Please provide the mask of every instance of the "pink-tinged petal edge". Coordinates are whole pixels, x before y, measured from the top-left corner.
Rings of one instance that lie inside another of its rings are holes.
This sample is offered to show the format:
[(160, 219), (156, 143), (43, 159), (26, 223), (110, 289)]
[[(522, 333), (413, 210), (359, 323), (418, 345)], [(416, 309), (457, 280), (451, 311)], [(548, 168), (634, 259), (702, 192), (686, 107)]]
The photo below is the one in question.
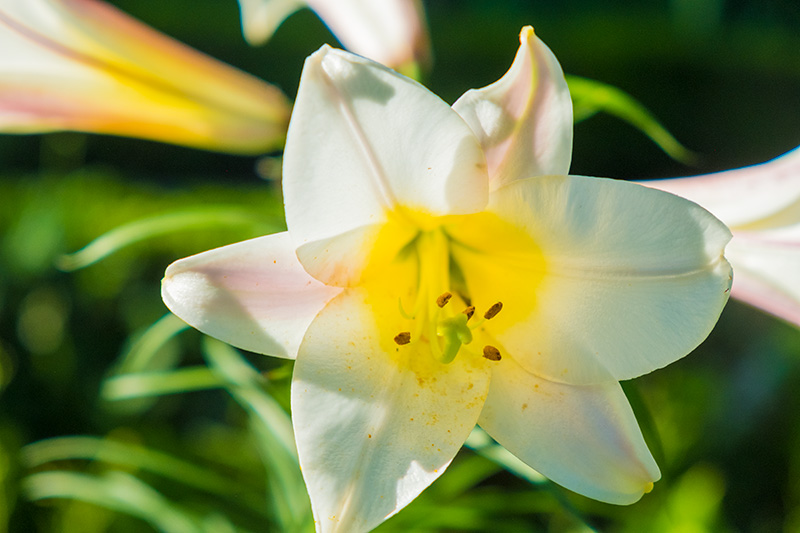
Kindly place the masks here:
[(0, 41), (15, 50), (15, 55), (0, 62), (3, 79), (0, 83), (0, 131), (15, 133), (32, 133), (62, 130), (71, 130), (145, 138), (206, 149), (236, 153), (264, 153), (282, 144), (289, 115), (288, 101), (277, 88), (188, 47), (150, 28), (110, 5), (93, 0), (27, 0), (18, 4), (4, 0), (0, 4)]
[(800, 328), (800, 302), (794, 297), (762, 280), (759, 276), (743, 270), (735, 269), (735, 280), (732, 290), (732, 297), (759, 309), (778, 318), (788, 321)]
[(317, 314), (340, 290), (320, 283), (305, 272), (297, 259), (289, 235), (285, 232), (250, 240), (215, 249), (177, 261), (168, 267), (162, 285), (162, 298), (171, 311), (190, 325), (204, 333), (240, 348), (258, 353), (294, 359), (307, 328)]
[(728, 250), (728, 256), (734, 268), (734, 280), (731, 294), (735, 298), (800, 327), (800, 223), (789, 227), (773, 230), (736, 232)]
[(800, 221), (800, 147), (793, 150), (767, 162), (743, 168), (692, 177), (642, 181), (642, 185), (667, 191), (696, 202), (716, 215), (733, 230), (734, 237), (728, 248), (727, 255), (734, 268), (734, 279), (731, 293), (733, 297), (800, 327)]
[(800, 201), (800, 147), (767, 162), (747, 167), (710, 174), (680, 178), (640, 181), (642, 185), (667, 191), (695, 202), (707, 209), (735, 231), (737, 227), (750, 224), (775, 214)]
[(520, 46), (512, 66), (500, 80), (484, 88), (469, 90), (452, 106), (470, 126), (484, 148), (493, 189), (514, 180), (540, 175), (562, 175), (568, 173), (571, 159), (573, 126), (572, 105), (568, 87), (559, 63), (546, 45), (535, 35), (532, 27), (526, 26), (520, 33)]

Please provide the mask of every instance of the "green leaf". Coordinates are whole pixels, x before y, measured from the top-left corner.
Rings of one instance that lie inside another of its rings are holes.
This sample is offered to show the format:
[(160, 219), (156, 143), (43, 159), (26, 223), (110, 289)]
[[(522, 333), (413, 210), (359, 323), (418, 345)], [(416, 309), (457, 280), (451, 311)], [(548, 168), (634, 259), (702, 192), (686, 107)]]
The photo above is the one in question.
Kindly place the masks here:
[(293, 431), (290, 417), (264, 388), (266, 380), (250, 363), (245, 360), (237, 350), (222, 342), (209, 337), (203, 337), (203, 353), (211, 370), (217, 374), (226, 384), (226, 388), (236, 401), (248, 410), (257, 415), (275, 436), (277, 442), (296, 462), (297, 456)]
[(259, 497), (254, 497), (255, 492), (252, 487), (243, 486), (241, 481), (233, 482), (226, 477), (213, 471), (164, 453), (135, 444), (97, 437), (83, 436), (53, 438), (36, 442), (28, 445), (22, 449), (21, 458), (24, 465), (28, 468), (37, 468), (49, 462), (80, 459), (98, 461), (110, 464), (147, 471), (160, 476), (209, 493), (231, 498), (259, 513), (263, 513), (264, 501)]
[[(165, 357), (159, 357), (160, 350), (176, 335), (189, 328), (188, 324), (170, 312), (150, 326), (123, 352), (115, 366), (114, 373), (119, 374), (136, 373), (154, 369), (164, 370)], [(166, 361), (167, 366), (173, 366), (174, 361)], [(153, 362), (158, 361), (158, 368), (153, 368)]]
[(83, 501), (138, 518), (149, 523), (153, 528), (164, 533), (204, 533), (204, 528), (191, 514), (175, 505), (154, 489), (133, 476), (120, 472), (108, 472), (99, 476), (94, 476), (76, 472), (54, 471), (33, 474), (22, 480), (23, 489), (31, 500), (39, 500), (56, 498)]
[(631, 96), (620, 89), (598, 81), (576, 76), (566, 76), (573, 102), (574, 119), (576, 123), (589, 118), (600, 112), (606, 112), (628, 123), (641, 131), (660, 147), (664, 152), (672, 158), (687, 165), (695, 164), (699, 156), (682, 145), (643, 105)]
[(224, 387), (225, 382), (205, 366), (198, 366), (168, 371), (126, 374), (112, 377), (104, 381), (101, 390), (102, 398), (109, 401), (114, 401), (181, 393), (218, 388)]
[(105, 258), (123, 248), (148, 239), (176, 232), (210, 227), (231, 226), (266, 226), (261, 233), (280, 230), (279, 223), (266, 224), (264, 220), (251, 211), (235, 207), (219, 206), (200, 207), (148, 217), (124, 224), (102, 235), (77, 252), (61, 256), (57, 262), (57, 268), (66, 271), (72, 271), (89, 266)]
[(510, 472), (536, 485), (546, 485), (551, 482), (544, 476), (523, 462), (503, 447), (493, 441), (487, 433), (477, 426), (470, 435), (465, 443), (466, 446), (470, 448), (478, 454), (489, 459), (498, 464)]
[(231, 395), (249, 414), (250, 430), (256, 440), (261, 457), (267, 471), (268, 493), (272, 498), (272, 510), (282, 531), (293, 532), (310, 531), (314, 529), (308, 497), (299, 467), (292, 425), (289, 415), (264, 388), (269, 383), (254, 367), (247, 362), (237, 350), (226, 344), (209, 337), (203, 337), (203, 353), (211, 369), (227, 382), (226, 388)]
[(642, 394), (636, 381), (632, 380), (628, 380), (620, 383), (627, 398), (634, 412), (648, 447), (652, 452), (656, 462), (662, 464), (667, 463), (667, 456), (665, 452), (663, 440), (661, 438), (655, 419)]
[(577, 510), (565, 496), (562, 490), (543, 475), (529, 466), (493, 440), (485, 431), (476, 426), (464, 444), (480, 455), (495, 462), (510, 472), (549, 492), (560, 503), (564, 510), (580, 521), (590, 531), (596, 531), (586, 518)]

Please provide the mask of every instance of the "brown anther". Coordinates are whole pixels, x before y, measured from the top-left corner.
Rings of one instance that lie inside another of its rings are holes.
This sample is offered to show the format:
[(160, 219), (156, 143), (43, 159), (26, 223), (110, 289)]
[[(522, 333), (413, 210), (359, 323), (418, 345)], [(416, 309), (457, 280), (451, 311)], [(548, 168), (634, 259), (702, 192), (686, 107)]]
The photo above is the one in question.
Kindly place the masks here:
[(501, 361), (501, 354), (497, 348), (490, 345), (486, 345), (483, 349), (483, 357), (491, 361)]
[(469, 306), (463, 310), (462, 313), (466, 315), (468, 320), (472, 317), (475, 311), (475, 307), (473, 306)]
[(442, 308), (449, 302), (453, 295), (449, 292), (445, 292), (439, 296), (436, 300), (436, 303), (438, 307)]
[(394, 337), (394, 341), (399, 345), (405, 345), (411, 343), (411, 333), (406, 331), (407, 332), (400, 332)]
[(491, 319), (497, 315), (501, 311), (503, 306), (502, 302), (497, 302), (490, 307), (484, 314), (484, 319)]

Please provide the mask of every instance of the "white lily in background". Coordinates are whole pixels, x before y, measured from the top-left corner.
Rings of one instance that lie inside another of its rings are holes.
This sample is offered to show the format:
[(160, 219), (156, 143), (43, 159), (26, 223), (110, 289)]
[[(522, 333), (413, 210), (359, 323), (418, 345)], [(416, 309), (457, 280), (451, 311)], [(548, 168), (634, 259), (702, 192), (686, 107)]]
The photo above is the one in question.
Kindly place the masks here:
[(301, 8), (309, 7), (319, 16), (344, 47), (358, 54), (403, 72), (411, 74), (415, 73), (420, 65), (428, 62), (430, 57), (429, 43), (423, 7), (419, 0), (239, 0), (243, 33), (247, 41), (253, 45), (262, 44), (268, 40), (286, 18)]
[(638, 500), (660, 476), (618, 381), (638, 376), (682, 358), (708, 335), (727, 300), (731, 273), (722, 251), (731, 233), (704, 209), (678, 197), (631, 183), (566, 175), (571, 159), (572, 119), (570, 96), (560, 67), (549, 49), (526, 26), (516, 58), (508, 73), (492, 86), (467, 92), (452, 108), (421, 85), (365, 58), (324, 46), (306, 60), (286, 144), (283, 181), (288, 231), (228, 246), (177, 261), (168, 268), (161, 288), (164, 301), (175, 314), (205, 333), (245, 349), (296, 360), (292, 386), (292, 416), (302, 470), (310, 495), (318, 532), (370, 530), (409, 503), (445, 469), (477, 423), (515, 455), (559, 484), (592, 498), (624, 505)]
[(710, 211), (731, 228), (733, 237), (726, 254), (735, 269), (736, 274), (732, 289), (732, 296), (800, 327), (800, 148), (796, 148), (780, 157), (759, 165), (700, 176), (640, 182), (645, 185), (667, 191), (694, 201)]
[(258, 79), (185, 46), (157, 32), (109, 5), (96, 0), (0, 0), (0, 133), (35, 133), (62, 130), (70, 130), (137, 137), (213, 150), (237, 153), (258, 154), (280, 147), (284, 141), (289, 112), (289, 102), (278, 89)]

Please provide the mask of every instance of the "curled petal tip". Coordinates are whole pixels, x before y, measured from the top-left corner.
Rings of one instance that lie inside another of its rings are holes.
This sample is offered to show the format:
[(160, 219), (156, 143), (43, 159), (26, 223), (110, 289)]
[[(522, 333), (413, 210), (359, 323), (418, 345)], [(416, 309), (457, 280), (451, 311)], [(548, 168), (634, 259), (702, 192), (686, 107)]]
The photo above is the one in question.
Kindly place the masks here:
[(285, 19), (305, 5), (303, 0), (281, 0), (277, 1), (263, 0), (239, 0), (241, 25), (244, 38), (251, 46), (258, 46), (266, 43)]
[(484, 88), (469, 90), (452, 106), (470, 126), (484, 147), (493, 189), (517, 179), (540, 175), (563, 175), (568, 173), (571, 158), (573, 118), (570, 94), (560, 66), (554, 55), (535, 34), (532, 26), (524, 26), (520, 33), (520, 45), (511, 67), (500, 80)]
[(533, 26), (529, 25), (525, 25), (522, 29), (520, 33), (520, 44), (524, 44), (528, 42), (535, 37), (535, 32)]

